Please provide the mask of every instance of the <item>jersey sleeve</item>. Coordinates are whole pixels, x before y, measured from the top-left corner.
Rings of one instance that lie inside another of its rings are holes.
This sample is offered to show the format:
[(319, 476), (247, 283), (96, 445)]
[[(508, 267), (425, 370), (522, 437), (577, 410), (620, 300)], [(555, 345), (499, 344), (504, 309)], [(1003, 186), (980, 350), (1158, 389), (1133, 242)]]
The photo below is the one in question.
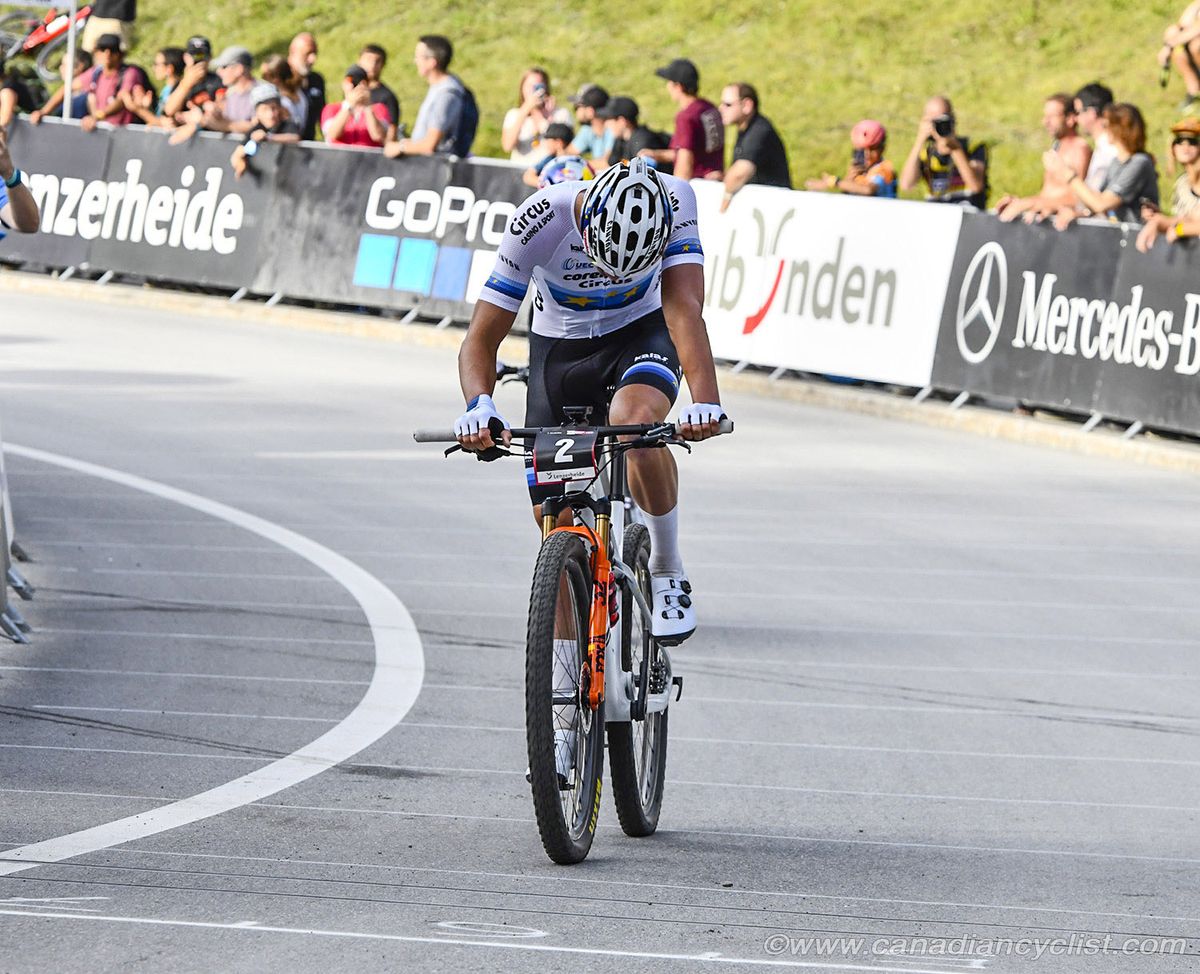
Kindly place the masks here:
[[(511, 219), (497, 254), (493, 270), (482, 287), (479, 299), (512, 312), (518, 310), (525, 296), (535, 268), (546, 261), (553, 251), (558, 225), (568, 214), (548, 195), (551, 190), (544, 190), (526, 199)], [(569, 194), (573, 205), (574, 194)]]
[(668, 187), (671, 198), (674, 218), (672, 232), (665, 251), (662, 266), (664, 270), (680, 264), (704, 264), (704, 258), (698, 231), (698, 213), (695, 192), (686, 181), (669, 176)]

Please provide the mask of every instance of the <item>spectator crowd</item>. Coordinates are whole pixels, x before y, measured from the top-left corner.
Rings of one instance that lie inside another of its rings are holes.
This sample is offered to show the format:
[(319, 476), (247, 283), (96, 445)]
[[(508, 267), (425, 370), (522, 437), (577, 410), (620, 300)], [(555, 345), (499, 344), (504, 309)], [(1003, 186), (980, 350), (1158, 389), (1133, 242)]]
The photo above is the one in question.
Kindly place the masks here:
[[(227, 46), (215, 56), (210, 39), (198, 35), (156, 53), (149, 72), (125, 59), (136, 16), (136, 0), (96, 0), (73, 63), (63, 62), (61, 88), (43, 102), (0, 60), (0, 131), (19, 113), (36, 125), (47, 115), (65, 113), (89, 132), (102, 122), (114, 126), (137, 124), (168, 130), (171, 143), (185, 142), (201, 131), (228, 133), (238, 141), (229, 163), (239, 177), (251, 167), (260, 142), (324, 141), (333, 145), (381, 151), (389, 158), (470, 153), (479, 120), (479, 108), (471, 89), (451, 70), (454, 51), (450, 38), (427, 34), (416, 40), (412, 66), (428, 88), (407, 130), (396, 93), (383, 81), (389, 57), (382, 45), (368, 43), (332, 85), (317, 71), (318, 40), (308, 31), (295, 35), (286, 51), (257, 60), (245, 46)], [(717, 105), (702, 96), (699, 70), (692, 61), (680, 57), (656, 70), (677, 110), (670, 133), (649, 126), (634, 98), (588, 82), (560, 105), (546, 70), (532, 65), (522, 73), (501, 126), (501, 146), (513, 162), (524, 167), (526, 183), (537, 186), (547, 172), (580, 171), (548, 164), (570, 157), (593, 173), (637, 155), (678, 176), (723, 182), (722, 212), (746, 184), (793, 187), (784, 141), (761, 108), (758, 91), (747, 81), (728, 81)], [(999, 195), (994, 208), (1000, 220), (1048, 221), (1061, 230), (1083, 216), (1144, 225), (1136, 246), (1148, 250), (1160, 236), (1169, 241), (1200, 234), (1200, 105), (1200, 0), (1195, 0), (1165, 32), (1158, 58), (1164, 87), (1177, 71), (1187, 89), (1180, 120), (1172, 127), (1167, 172), (1176, 177), (1168, 205), (1159, 199), (1159, 175), (1142, 112), (1098, 81), (1044, 98), (1041, 123), (1050, 143), (1042, 157), (1042, 187), (1032, 196)], [(863, 118), (850, 129), (847, 168), (804, 179), (807, 190), (891, 199), (922, 188), (928, 202), (987, 209), (991, 175), (988, 143), (961, 133), (950, 98), (935, 94), (924, 103), (913, 142), (899, 169), (889, 157), (887, 127), (877, 119)], [(727, 167), (727, 132), (734, 140)]]

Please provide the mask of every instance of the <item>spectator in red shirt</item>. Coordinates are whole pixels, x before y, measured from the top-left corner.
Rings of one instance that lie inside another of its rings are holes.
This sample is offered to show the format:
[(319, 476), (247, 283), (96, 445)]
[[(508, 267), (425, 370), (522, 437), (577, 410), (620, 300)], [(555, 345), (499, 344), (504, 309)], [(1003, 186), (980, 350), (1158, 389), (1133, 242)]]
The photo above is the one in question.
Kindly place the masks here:
[(136, 102), (143, 98), (148, 87), (148, 79), (143, 69), (135, 65), (125, 65), (120, 36), (113, 34), (104, 34), (96, 42), (94, 56), (99, 72), (93, 72), (90, 83), (88, 104), (89, 114), (81, 120), (81, 128), (86, 131), (92, 131), (100, 120), (116, 126), (129, 125), (134, 119), (134, 115), (126, 106), (126, 100), (120, 96), (125, 95)]
[(348, 145), (368, 147), (383, 147), (390, 122), (387, 106), (380, 102), (371, 103), (371, 92), (366, 71), (357, 64), (347, 69), (342, 84), (345, 99), (338, 103), (326, 105), (321, 114), (321, 128), (326, 142), (336, 145)]
[(674, 134), (667, 149), (643, 149), (639, 154), (653, 159), (656, 163), (673, 164), (673, 174), (682, 179), (700, 178), (721, 179), (724, 166), (724, 127), (719, 110), (710, 102), (698, 96), (699, 80), (698, 70), (690, 60), (677, 59), (655, 73), (666, 80), (668, 94), (680, 109), (676, 116)]

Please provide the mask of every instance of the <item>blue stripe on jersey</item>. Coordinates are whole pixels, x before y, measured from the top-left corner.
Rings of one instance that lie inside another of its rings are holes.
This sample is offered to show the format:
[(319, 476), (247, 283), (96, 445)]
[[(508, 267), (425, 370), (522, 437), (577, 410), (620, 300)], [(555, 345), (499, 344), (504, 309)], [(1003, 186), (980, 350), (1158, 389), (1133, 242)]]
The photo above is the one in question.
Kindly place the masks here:
[(527, 285), (522, 285), (498, 274), (494, 273), (486, 281), (485, 286), (505, 295), (519, 300), (524, 298), (527, 290)]
[(547, 280), (547, 287), (558, 305), (580, 311), (598, 311), (624, 308), (645, 298), (656, 276), (653, 272), (640, 282), (626, 286), (613, 287), (607, 290), (596, 289), (584, 292), (565, 289)]
[(621, 382), (632, 375), (643, 372), (649, 372), (666, 379), (670, 382), (673, 388), (678, 388), (678, 380), (674, 372), (665, 366), (654, 362), (643, 362), (635, 364), (626, 370), (621, 377)]
[(684, 254), (695, 254), (703, 256), (703, 252), (699, 238), (688, 238), (670, 242), (664, 254), (664, 258)]
[(532, 486), (536, 485), (536, 475), (534, 470), (531, 466), (526, 468), (526, 475), (527, 485)]

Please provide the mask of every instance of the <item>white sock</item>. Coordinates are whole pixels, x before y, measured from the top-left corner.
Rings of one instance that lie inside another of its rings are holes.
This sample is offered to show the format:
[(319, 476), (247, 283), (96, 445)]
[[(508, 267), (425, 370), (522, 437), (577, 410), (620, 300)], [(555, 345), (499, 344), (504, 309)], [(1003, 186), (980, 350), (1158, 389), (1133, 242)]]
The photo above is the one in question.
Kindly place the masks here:
[(651, 554), (649, 562), (649, 570), (652, 575), (683, 571), (683, 566), (678, 547), (678, 505), (666, 514), (657, 516), (643, 512), (651, 543)]

